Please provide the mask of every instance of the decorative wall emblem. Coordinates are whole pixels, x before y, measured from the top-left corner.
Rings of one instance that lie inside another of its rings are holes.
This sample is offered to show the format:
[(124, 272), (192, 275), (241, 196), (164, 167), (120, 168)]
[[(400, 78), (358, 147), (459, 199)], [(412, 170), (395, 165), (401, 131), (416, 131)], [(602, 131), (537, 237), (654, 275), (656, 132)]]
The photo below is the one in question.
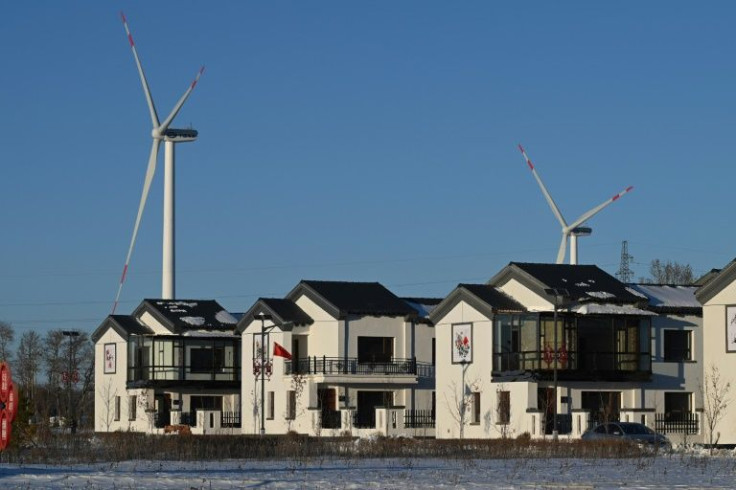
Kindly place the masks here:
[(465, 363), (471, 363), (472, 361), (473, 348), (472, 327), (472, 323), (465, 323), (461, 324), (452, 324), (452, 364)]
[(112, 343), (104, 344), (104, 374), (116, 374), (116, 344)]

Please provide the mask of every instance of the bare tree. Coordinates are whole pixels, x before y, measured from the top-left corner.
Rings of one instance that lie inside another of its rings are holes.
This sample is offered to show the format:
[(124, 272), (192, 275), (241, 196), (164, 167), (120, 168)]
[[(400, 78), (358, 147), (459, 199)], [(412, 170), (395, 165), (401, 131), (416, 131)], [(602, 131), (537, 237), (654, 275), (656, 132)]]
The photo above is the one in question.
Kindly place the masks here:
[(704, 382), (700, 387), (703, 403), (703, 413), (706, 425), (706, 434), (711, 454), (720, 437), (720, 432), (716, 431), (718, 425), (724, 416), (730, 402), (729, 394), (731, 386), (730, 382), (725, 382), (721, 377), (720, 371), (718, 367), (712, 364), (706, 372)]
[(12, 351), (9, 349), (13, 341), (14, 341), (15, 333), (14, 329), (11, 324), (0, 320), (0, 361), (10, 362), (12, 355)]
[(474, 392), (480, 392), (480, 380), (476, 379), (469, 383), (465, 382), (465, 378), (468, 364), (462, 364), (463, 374), (463, 381), (459, 389), (457, 383), (453, 381), (450, 384), (450, 390), (452, 393), (452, 398), (448, 397), (447, 392), (445, 394), (445, 403), (452, 417), (458, 425), (459, 431), (459, 439), (463, 439), (465, 426), (467, 425), (467, 417), (473, 400)]
[(113, 421), (115, 421), (117, 397), (118, 396), (117, 389), (113, 387), (112, 378), (109, 378), (106, 384), (98, 389), (102, 402), (102, 406), (99, 415), (100, 420), (104, 427), (106, 432), (109, 432)]
[(43, 357), (44, 351), (41, 338), (37, 332), (33, 331), (25, 331), (21, 337), (16, 354), (15, 372), (19, 381), (20, 387), (24, 390), (26, 398), (32, 403), (35, 401), (37, 377), (41, 368), (40, 361)]
[(692, 268), (689, 264), (682, 264), (668, 260), (665, 263), (656, 258), (650, 265), (650, 271), (651, 279), (644, 282), (659, 284), (670, 284), (689, 285), (694, 283), (695, 279)]

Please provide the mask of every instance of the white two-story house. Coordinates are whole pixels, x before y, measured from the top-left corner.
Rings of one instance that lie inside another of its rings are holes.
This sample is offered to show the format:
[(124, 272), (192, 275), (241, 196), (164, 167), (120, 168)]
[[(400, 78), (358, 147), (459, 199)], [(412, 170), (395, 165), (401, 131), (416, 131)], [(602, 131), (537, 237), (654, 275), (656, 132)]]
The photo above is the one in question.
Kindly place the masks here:
[(244, 433), (282, 434), (291, 431), (313, 435), (366, 434), (433, 434), (434, 348), (434, 329), (425, 314), (440, 300), (424, 299), (401, 299), (379, 283), (303, 280), (283, 299), (261, 298), (241, 317), (237, 328), (242, 334), (242, 425)]
[(436, 434), (438, 438), (499, 438), (528, 433), (533, 437), (543, 437), (557, 433), (561, 437), (579, 437), (591, 423), (614, 420), (642, 421), (653, 424), (653, 407), (646, 402), (646, 387), (652, 383), (651, 318), (656, 315), (646, 309), (647, 301), (598, 267), (586, 265), (512, 263), (483, 285), (460, 285), (428, 315), (435, 325), (437, 348), (437, 409)]
[(161, 432), (167, 427), (186, 427), (194, 433), (240, 433), (240, 413), (241, 338), (235, 331), (237, 320), (214, 300), (168, 300), (146, 299), (129, 315), (109, 315), (91, 336), (95, 346), (95, 430), (101, 432), (122, 431)]

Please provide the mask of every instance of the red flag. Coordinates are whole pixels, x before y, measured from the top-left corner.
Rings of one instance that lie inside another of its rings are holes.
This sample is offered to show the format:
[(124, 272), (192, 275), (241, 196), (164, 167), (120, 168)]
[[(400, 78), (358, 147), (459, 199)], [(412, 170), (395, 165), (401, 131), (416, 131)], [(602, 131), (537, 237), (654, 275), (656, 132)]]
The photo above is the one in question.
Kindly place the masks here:
[(276, 342), (274, 342), (274, 350), (273, 355), (283, 357), (291, 361), (292, 357), (292, 356), (286, 349)]

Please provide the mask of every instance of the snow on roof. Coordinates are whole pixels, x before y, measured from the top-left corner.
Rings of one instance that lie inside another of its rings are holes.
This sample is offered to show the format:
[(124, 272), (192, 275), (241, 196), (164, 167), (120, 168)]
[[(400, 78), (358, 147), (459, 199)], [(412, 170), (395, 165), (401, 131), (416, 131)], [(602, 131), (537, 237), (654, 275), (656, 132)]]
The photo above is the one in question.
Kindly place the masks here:
[(217, 338), (226, 337), (230, 338), (238, 336), (232, 332), (228, 331), (206, 330), (188, 330), (184, 332), (183, 331), (182, 336), (189, 337), (208, 337), (206, 338), (215, 337), (219, 337)]
[(660, 308), (702, 308), (702, 305), (696, 300), (695, 293), (699, 286), (671, 285), (632, 284), (628, 289), (634, 294), (647, 299), (651, 307)]
[(592, 314), (619, 315), (657, 316), (655, 313), (643, 310), (630, 305), (599, 304), (593, 303), (588, 303), (573, 308), (569, 311), (583, 315)]
[(222, 310), (215, 315), (215, 319), (224, 324), (235, 324), (237, 323), (237, 319), (232, 315), (226, 311)]
[(596, 298), (600, 299), (604, 299), (615, 298), (615, 295), (612, 294), (607, 292), (601, 291), (589, 291), (591, 292), (586, 292), (587, 295)]
[(200, 326), (204, 325), (205, 321), (206, 320), (202, 317), (195, 317), (188, 316), (184, 317), (180, 317), (180, 320), (190, 325), (195, 326)]

